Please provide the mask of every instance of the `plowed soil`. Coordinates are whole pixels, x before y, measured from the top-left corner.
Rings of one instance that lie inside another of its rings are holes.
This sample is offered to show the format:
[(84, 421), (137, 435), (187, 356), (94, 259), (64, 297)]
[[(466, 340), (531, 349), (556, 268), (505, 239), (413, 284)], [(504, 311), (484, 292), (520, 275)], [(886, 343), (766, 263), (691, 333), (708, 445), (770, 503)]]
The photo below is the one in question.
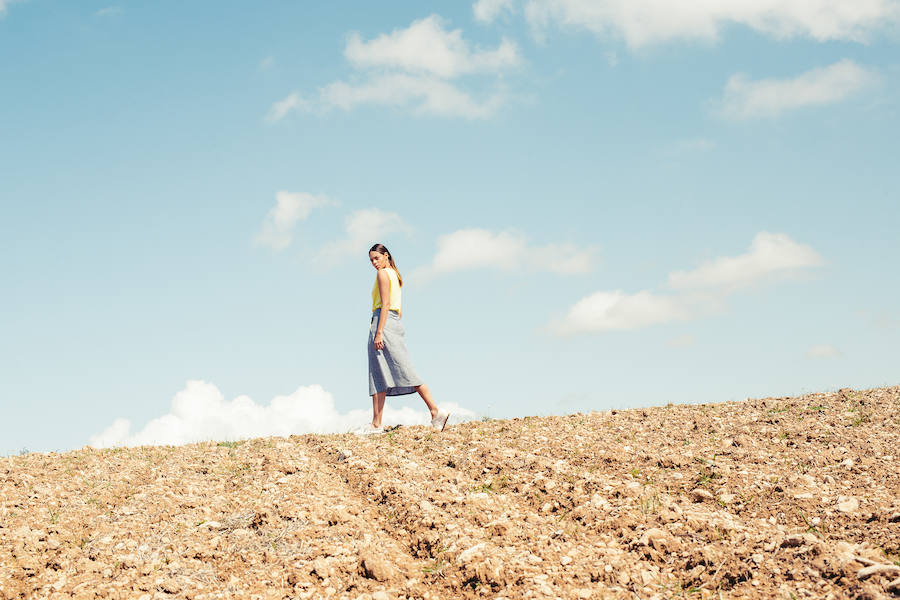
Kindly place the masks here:
[(706, 405), (681, 405), (552, 417), (468, 422), (435, 433), (424, 427), (404, 427), (380, 436), (310, 435), (174, 447), (148, 447), (22, 455), (0, 459), (0, 598), (417, 598), (899, 598), (900, 590), (900, 387)]

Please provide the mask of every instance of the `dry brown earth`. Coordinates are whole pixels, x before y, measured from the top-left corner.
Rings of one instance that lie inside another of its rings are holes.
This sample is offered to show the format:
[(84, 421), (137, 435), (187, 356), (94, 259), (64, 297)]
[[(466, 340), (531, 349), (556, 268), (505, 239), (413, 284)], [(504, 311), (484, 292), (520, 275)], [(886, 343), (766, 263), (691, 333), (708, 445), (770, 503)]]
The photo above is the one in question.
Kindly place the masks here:
[(900, 387), (706, 405), (680, 405), (555, 417), (469, 422), (435, 434), (423, 427), (408, 427), (383, 436), (309, 435), (230, 443), (28, 454), (0, 459), (0, 599), (15, 598), (417, 598), (899, 598), (900, 590)]

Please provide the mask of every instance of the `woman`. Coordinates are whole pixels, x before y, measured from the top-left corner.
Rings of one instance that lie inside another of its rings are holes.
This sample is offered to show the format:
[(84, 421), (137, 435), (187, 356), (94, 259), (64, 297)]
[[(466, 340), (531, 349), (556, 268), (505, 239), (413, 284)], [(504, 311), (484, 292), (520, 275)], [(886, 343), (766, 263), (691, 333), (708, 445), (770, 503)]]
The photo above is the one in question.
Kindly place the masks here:
[(402, 280), (392, 256), (384, 245), (376, 244), (369, 250), (369, 260), (377, 272), (376, 279), (372, 292), (372, 313), (368, 343), (369, 390), (373, 403), (373, 416), (371, 427), (366, 433), (378, 433), (382, 431), (382, 415), (386, 397), (418, 393), (423, 399), (431, 414), (431, 425), (435, 429), (443, 431), (450, 414), (439, 412), (427, 387), (414, 371), (405, 343), (405, 331), (401, 323), (401, 294)]

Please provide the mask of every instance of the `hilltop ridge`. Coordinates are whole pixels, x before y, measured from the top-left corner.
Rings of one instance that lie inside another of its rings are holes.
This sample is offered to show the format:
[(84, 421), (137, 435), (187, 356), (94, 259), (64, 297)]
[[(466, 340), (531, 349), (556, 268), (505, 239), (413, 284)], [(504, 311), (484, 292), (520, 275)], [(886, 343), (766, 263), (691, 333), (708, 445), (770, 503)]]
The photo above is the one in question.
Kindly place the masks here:
[(172, 447), (145, 447), (22, 455), (0, 459), (0, 598), (336, 598), (380, 600), (387, 598), (900, 598), (900, 386), (706, 405), (674, 405), (563, 416), (467, 422), (438, 433), (417, 425), (379, 436), (308, 435)]

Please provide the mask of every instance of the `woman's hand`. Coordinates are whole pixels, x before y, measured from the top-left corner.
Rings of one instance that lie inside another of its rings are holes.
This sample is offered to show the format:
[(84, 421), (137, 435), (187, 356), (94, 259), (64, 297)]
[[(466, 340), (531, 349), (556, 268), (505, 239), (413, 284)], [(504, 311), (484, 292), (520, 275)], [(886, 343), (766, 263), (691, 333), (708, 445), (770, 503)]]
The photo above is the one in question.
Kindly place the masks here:
[(377, 350), (382, 350), (385, 345), (383, 339), (382, 333), (378, 332), (374, 338), (374, 345)]

